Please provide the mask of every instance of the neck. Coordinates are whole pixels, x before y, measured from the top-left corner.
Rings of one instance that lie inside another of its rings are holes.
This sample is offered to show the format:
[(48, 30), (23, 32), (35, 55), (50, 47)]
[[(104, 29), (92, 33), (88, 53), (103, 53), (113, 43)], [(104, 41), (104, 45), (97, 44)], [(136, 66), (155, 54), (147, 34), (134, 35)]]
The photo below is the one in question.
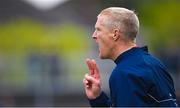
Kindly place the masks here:
[(127, 51), (131, 49), (132, 48), (137, 46), (136, 43), (120, 43), (122, 44), (118, 44), (116, 48), (115, 47), (114, 52), (111, 59), (114, 61), (115, 61), (118, 56)]

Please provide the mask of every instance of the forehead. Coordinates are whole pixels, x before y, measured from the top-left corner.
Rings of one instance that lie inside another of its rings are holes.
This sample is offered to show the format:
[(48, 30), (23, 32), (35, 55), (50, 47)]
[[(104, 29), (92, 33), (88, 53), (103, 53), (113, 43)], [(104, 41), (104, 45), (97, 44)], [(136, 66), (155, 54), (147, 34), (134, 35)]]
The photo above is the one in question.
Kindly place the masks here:
[(97, 18), (96, 26), (100, 25), (104, 25), (107, 18), (107, 16), (103, 15), (98, 15)]

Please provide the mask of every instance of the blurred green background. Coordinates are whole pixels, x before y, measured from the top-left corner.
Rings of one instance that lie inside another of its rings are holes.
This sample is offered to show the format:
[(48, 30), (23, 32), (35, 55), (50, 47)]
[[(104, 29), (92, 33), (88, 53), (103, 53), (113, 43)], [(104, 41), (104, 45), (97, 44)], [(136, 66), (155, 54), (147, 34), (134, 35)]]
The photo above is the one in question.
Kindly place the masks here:
[(134, 1), (130, 0), (69, 0), (61, 2), (56, 2), (55, 4), (48, 7), (42, 7), (45, 1), (37, 0), (36, 1), (41, 1), (39, 7), (30, 0), (1, 0), (0, 3), (0, 106), (89, 106), (88, 102), (85, 95), (82, 82), (84, 75), (87, 71), (85, 63), (85, 58), (94, 58), (97, 62), (102, 72), (103, 90), (109, 94), (108, 84), (108, 80), (110, 73), (115, 65), (112, 61), (106, 60), (100, 60), (98, 57), (97, 47), (91, 36), (94, 30), (94, 25), (96, 21), (96, 17), (101, 10), (107, 7), (114, 6), (119, 6), (128, 8), (135, 11), (139, 17), (140, 23), (140, 31), (137, 40), (139, 46), (149, 45), (149, 51), (161, 59), (161, 60), (167, 67), (174, 80), (177, 96), (180, 97), (180, 51), (179, 46), (180, 40), (179, 35), (180, 37), (180, 5), (179, 0), (159, 0), (161, 1), (153, 0), (149, 1), (139, 0)]

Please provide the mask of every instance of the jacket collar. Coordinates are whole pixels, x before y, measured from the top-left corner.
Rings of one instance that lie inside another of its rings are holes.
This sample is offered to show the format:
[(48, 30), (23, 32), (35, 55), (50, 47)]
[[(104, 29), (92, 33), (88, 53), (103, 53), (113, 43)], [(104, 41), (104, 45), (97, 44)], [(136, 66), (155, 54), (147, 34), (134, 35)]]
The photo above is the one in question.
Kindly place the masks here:
[(139, 50), (143, 51), (148, 52), (148, 47), (146, 46), (142, 47), (134, 47), (124, 52), (118, 56), (114, 62), (117, 64), (123, 59), (126, 57), (130, 56), (131, 55), (136, 51)]

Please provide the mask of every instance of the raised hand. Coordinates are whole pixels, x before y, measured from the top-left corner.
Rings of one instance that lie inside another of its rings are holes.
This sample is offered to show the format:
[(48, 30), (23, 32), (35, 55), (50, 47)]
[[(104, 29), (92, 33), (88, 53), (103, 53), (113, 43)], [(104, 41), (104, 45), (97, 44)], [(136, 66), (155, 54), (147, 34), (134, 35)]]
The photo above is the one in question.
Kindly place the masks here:
[(83, 81), (87, 97), (90, 99), (94, 99), (100, 95), (101, 91), (101, 82), (99, 70), (96, 64), (95, 60), (86, 59), (86, 63), (88, 67), (89, 70), (89, 74), (86, 74)]

